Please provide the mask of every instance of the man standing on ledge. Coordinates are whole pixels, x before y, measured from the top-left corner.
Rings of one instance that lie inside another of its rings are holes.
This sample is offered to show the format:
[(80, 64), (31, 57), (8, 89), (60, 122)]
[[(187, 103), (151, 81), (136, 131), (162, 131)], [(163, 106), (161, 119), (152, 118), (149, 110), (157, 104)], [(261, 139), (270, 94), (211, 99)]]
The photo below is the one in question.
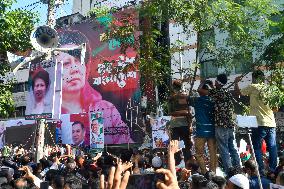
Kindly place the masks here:
[(274, 172), (276, 168), (277, 164), (277, 157), (276, 134), (276, 124), (273, 112), (269, 106), (264, 103), (260, 96), (261, 92), (261, 89), (264, 85), (264, 81), (265, 77), (263, 72), (259, 70), (252, 72), (252, 84), (241, 90), (239, 89), (238, 82), (241, 81), (241, 77), (237, 77), (235, 80), (235, 92), (239, 95), (246, 95), (250, 96), (250, 115), (256, 116), (258, 124), (258, 128), (254, 128), (252, 131), (252, 141), (255, 152), (256, 159), (259, 166), (259, 171), (261, 175), (264, 175), (264, 164), (263, 164), (261, 148), (263, 139), (267, 144), (268, 149), (269, 153), (269, 171)]
[(214, 103), (214, 110), (215, 132), (215, 136), (218, 148), (219, 148), (220, 155), (222, 162), (223, 167), (224, 165), (224, 170), (227, 175), (230, 167), (234, 166), (235, 167), (240, 167), (240, 159), (237, 151), (234, 133), (235, 122), (233, 116), (234, 111), (233, 100), (232, 94), (223, 88), (227, 81), (227, 76), (224, 74), (219, 74), (215, 81), (215, 88), (207, 90), (200, 88), (198, 90), (199, 93), (207, 94), (211, 98)]

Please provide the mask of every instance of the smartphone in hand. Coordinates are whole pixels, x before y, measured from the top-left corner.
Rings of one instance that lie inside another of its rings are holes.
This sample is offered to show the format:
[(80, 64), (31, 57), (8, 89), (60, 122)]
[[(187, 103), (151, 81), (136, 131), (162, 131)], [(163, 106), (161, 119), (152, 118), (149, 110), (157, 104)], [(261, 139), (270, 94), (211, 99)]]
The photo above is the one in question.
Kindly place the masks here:
[(151, 173), (153, 174), (148, 174), (134, 175), (130, 175), (127, 187), (127, 189), (157, 189), (156, 186), (156, 184), (158, 180), (164, 181), (165, 179), (165, 175), (161, 173)]
[(49, 183), (46, 181), (44, 181), (40, 183), (40, 189), (48, 189), (49, 187)]

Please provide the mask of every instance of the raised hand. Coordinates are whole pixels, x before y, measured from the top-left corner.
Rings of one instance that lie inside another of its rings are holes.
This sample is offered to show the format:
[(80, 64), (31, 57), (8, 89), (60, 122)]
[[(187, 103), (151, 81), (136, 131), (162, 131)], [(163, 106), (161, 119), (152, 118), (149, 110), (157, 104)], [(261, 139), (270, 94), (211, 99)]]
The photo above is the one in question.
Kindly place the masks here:
[(163, 181), (158, 181), (156, 184), (157, 188), (160, 189), (179, 189), (178, 182), (176, 178), (171, 172), (170, 170), (166, 169), (159, 169), (155, 172), (160, 173), (166, 174), (165, 175), (165, 179), (164, 183)]
[(177, 140), (172, 140), (171, 139), (170, 144), (168, 148), (168, 152), (174, 154), (180, 151), (181, 149), (179, 147), (179, 141)]
[(125, 162), (127, 163), (123, 163), (122, 166), (122, 170), (123, 172), (127, 170), (132, 167), (133, 167), (133, 163), (131, 162)]
[(129, 175), (130, 177), (130, 172), (128, 171), (125, 172), (123, 178), (122, 175), (123, 171), (123, 167), (121, 163), (119, 163), (117, 167), (118, 168), (112, 167), (110, 170), (108, 178), (108, 180), (105, 184), (104, 177), (104, 175), (101, 175), (100, 178), (100, 189), (125, 189), (128, 183)]

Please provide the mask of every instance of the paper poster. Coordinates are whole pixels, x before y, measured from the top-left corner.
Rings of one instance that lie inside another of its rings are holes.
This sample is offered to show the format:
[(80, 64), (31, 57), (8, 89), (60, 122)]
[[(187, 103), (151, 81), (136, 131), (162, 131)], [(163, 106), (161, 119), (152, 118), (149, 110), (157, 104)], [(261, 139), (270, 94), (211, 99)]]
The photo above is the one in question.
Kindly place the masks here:
[(237, 119), (236, 117), (238, 127), (245, 128), (254, 128), (258, 127), (256, 116), (247, 116), (237, 115)]
[(55, 93), (56, 69), (56, 65), (55, 61), (51, 60), (45, 60), (47, 61), (35, 62), (37, 61), (31, 63), (30, 66), (28, 85), (27, 101), (25, 116), (25, 119), (29, 120), (38, 119), (49, 119), (53, 118), (54, 105)]
[[(90, 125), (89, 114), (85, 113), (81, 113), (83, 114), (66, 114), (61, 116), (61, 131), (58, 131), (58, 127), (56, 132), (61, 134), (62, 145), (63, 144), (71, 144), (75, 146), (82, 147), (86, 147), (90, 145)], [(60, 141), (59, 136), (57, 136), (57, 141)]]
[(170, 141), (169, 135), (166, 128), (166, 124), (171, 120), (171, 116), (163, 116), (152, 120), (151, 122), (152, 130), (153, 148), (166, 148), (168, 145)]
[(1, 150), (4, 146), (5, 142), (5, 136), (4, 133), (5, 135), (6, 126), (6, 122), (4, 121), (0, 121), (0, 148)]
[(93, 148), (104, 148), (104, 130), (102, 114), (100, 113), (92, 113), (91, 116), (91, 121), (90, 138), (90, 147)]

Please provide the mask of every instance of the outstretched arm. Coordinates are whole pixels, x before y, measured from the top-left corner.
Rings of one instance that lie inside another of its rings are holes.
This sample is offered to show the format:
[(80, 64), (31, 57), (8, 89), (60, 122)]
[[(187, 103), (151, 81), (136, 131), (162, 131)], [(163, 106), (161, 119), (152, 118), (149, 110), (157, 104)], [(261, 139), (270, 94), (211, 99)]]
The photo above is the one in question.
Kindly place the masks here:
[[(197, 90), (198, 92), (203, 94), (208, 95), (209, 93), (209, 91), (205, 89), (202, 89), (203, 85), (204, 85), (206, 80), (202, 79), (204, 80), (201, 80), (200, 84)], [(211, 89), (213, 86), (210, 86)]]
[(234, 91), (235, 89), (235, 94), (238, 96), (242, 95), (239, 87), (238, 82), (241, 81), (242, 77), (240, 76), (238, 77), (236, 77), (234, 83), (235, 81)]
[(176, 178), (175, 162), (174, 155), (176, 153), (182, 149), (179, 149), (179, 145), (178, 147), (179, 141), (177, 140), (171, 140), (168, 148), (168, 161), (169, 169), (172, 173), (175, 178)]

